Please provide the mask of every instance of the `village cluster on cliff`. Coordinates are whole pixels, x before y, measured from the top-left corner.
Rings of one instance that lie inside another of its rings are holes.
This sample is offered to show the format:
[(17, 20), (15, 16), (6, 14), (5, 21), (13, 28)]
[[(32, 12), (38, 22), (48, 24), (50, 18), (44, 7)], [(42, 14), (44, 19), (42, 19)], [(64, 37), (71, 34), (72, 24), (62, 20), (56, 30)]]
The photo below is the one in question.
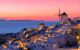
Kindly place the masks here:
[[(9, 36), (5, 35), (6, 36), (8, 37), (4, 39), (6, 40), (3, 39), (3, 43), (1, 43), (1, 48), (0, 46), (1, 49), (0, 50), (2, 49), (3, 50), (3, 49), (6, 50), (44, 50), (45, 49), (50, 50), (54, 48), (71, 48), (69, 47), (74, 48), (79, 48), (80, 46), (80, 18), (76, 18), (72, 20), (73, 19), (68, 18), (68, 16), (65, 12), (61, 14), (60, 15), (60, 24), (56, 24), (55, 26), (47, 26), (43, 23), (40, 23), (38, 28), (25, 28), (20, 31), (20, 32), (8, 35)], [(2, 36), (4, 36), (3, 34)]]

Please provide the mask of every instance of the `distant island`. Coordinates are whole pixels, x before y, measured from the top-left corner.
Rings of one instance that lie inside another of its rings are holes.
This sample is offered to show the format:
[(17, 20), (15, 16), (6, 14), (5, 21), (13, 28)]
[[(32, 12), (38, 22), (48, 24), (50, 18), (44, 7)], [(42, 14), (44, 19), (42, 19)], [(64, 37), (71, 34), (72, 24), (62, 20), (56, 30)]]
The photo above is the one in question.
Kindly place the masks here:
[[(64, 11), (64, 13), (60, 14), (60, 22), (52, 22), (38, 21), (30, 21), (32, 20), (28, 21), (23, 21), (25, 20), (21, 21), (22, 20), (18, 21), (15, 20), (0, 22), (0, 24), (2, 24), (1, 26), (4, 26), (4, 28), (5, 28), (7, 32), (8, 30), (11, 31), (11, 30), (11, 28), (13, 28), (15, 29), (12, 29), (13, 30), (14, 30), (18, 32), (15, 32), (13, 32), (4, 34), (0, 34), (0, 49), (3, 50), (3, 49), (6, 50), (45, 50), (43, 49), (54, 50), (52, 49), (57, 50), (58, 48), (58, 50), (62, 49), (60, 50), (64, 49), (62, 50), (69, 49), (67, 50), (73, 49), (71, 50), (76, 49), (78, 49), (80, 46), (80, 18), (76, 18), (72, 19), (68, 18), (68, 13), (67, 15)], [(21, 30), (18, 31), (16, 29), (19, 25), (19, 28), (17, 28)], [(3, 27), (1, 28), (1, 32), (3, 28)], [(17, 25), (17, 27), (14, 27), (16, 28), (13, 27)], [(4, 29), (3, 31), (6, 31)]]

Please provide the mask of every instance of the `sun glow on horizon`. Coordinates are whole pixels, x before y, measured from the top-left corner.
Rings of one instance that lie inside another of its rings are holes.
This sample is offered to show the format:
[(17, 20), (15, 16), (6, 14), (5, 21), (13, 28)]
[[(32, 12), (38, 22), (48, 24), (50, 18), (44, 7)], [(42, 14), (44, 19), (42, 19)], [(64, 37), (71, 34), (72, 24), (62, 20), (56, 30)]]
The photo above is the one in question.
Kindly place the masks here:
[(78, 16), (79, 18), (80, 14), (79, 15), (80, 11), (79, 8), (80, 10), (79, 4), (80, 6), (80, 0), (64, 0), (66, 1), (62, 0), (1, 0), (0, 3), (0, 18), (4, 18), (12, 20), (58, 20), (59, 16), (58, 18), (58, 8), (61, 8), (62, 13), (63, 11), (67, 12), (70, 18), (73, 18)]

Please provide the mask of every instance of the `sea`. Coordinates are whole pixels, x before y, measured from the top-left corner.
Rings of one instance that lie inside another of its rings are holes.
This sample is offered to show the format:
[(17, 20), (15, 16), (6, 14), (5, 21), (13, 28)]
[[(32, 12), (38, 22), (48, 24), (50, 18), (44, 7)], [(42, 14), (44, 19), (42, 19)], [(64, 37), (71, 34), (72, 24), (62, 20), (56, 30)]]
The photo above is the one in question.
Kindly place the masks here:
[(59, 22), (53, 21), (41, 21), (29, 20), (0, 20), (0, 34), (13, 33), (14, 33), (18, 32), (24, 28), (37, 28), (41, 22), (42, 23), (43, 23), (47, 26), (53, 26), (57, 24)]

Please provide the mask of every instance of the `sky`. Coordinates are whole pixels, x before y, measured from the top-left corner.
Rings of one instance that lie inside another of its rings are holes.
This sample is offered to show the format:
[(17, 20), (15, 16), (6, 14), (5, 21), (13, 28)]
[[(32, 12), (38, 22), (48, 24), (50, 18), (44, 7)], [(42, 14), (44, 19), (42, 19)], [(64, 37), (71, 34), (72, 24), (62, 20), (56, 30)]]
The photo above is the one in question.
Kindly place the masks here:
[(65, 11), (68, 15), (70, 19), (71, 18), (78, 17), (80, 16), (80, 0), (0, 0), (0, 19), (15, 20), (41, 20), (52, 21), (57, 20), (60, 18), (58, 17), (59, 7), (61, 9), (61, 13)]

